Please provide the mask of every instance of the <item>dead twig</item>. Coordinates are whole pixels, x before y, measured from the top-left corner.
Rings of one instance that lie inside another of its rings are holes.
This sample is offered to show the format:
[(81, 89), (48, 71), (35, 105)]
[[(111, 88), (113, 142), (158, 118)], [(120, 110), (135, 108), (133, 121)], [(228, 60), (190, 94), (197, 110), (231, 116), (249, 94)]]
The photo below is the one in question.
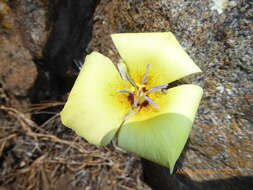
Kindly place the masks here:
[(43, 110), (51, 107), (61, 106), (65, 104), (65, 102), (43, 102), (45, 103), (33, 104), (29, 106), (30, 108), (26, 110), (26, 112), (30, 112)]
[(12, 134), (8, 136), (0, 139), (0, 142), (6, 141), (12, 138), (16, 137), (16, 134)]

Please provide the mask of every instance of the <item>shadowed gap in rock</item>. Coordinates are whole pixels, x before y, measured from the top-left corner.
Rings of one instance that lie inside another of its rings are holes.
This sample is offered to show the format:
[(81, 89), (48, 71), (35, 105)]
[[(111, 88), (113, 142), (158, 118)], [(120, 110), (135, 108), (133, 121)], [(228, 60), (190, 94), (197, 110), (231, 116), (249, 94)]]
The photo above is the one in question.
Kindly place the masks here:
[[(52, 29), (48, 40), (44, 49), (42, 59), (36, 61), (39, 74), (35, 85), (30, 93), (31, 103), (37, 103), (44, 100), (49, 101), (61, 101), (64, 99), (64, 95), (71, 89), (77, 75), (77, 70), (73, 70), (74, 62), (77, 61), (82, 63), (86, 54), (85, 50), (91, 38), (92, 28), (92, 17), (99, 0), (82, 0), (78, 1), (64, 0), (53, 0), (49, 2), (50, 11), (49, 21), (52, 25)], [(50, 117), (50, 115), (43, 114), (45, 115), (33, 118), (39, 123), (42, 123)], [(54, 110), (46, 110), (49, 111), (56, 111)]]

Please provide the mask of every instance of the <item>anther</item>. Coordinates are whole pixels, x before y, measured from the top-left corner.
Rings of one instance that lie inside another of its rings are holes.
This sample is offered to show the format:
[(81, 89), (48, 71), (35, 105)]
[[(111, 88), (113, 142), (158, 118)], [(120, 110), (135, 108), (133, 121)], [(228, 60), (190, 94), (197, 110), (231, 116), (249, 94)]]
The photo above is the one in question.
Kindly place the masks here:
[(144, 85), (146, 81), (148, 73), (150, 66), (150, 65), (149, 63), (146, 67), (146, 71), (142, 81), (141, 85)]
[(152, 99), (147, 96), (144, 96), (144, 99), (148, 101), (151, 105), (159, 111), (159, 107), (158, 106)]
[(125, 93), (134, 94), (132, 91), (124, 90), (119, 89), (121, 90), (116, 90), (116, 92), (121, 92)]
[(149, 93), (153, 92), (157, 90), (162, 90), (168, 88), (168, 84), (164, 84), (164, 85), (155, 86), (148, 90), (148, 94)]
[(128, 74), (125, 66), (124, 63), (118, 63), (117, 66), (119, 72), (123, 80), (126, 80), (127, 79), (131, 84), (134, 88), (137, 88), (136, 84), (134, 82)]

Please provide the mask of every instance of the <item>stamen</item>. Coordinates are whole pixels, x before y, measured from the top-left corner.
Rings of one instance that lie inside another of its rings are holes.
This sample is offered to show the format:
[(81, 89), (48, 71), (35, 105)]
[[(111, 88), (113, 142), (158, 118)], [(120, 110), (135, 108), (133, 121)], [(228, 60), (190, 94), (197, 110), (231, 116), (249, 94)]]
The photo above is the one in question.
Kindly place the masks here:
[(148, 101), (151, 105), (159, 111), (159, 107), (158, 106), (152, 99), (147, 96), (144, 96), (144, 99)]
[(129, 75), (127, 74), (126, 76), (128, 80), (135, 89), (137, 89), (137, 86), (136, 85)]
[(126, 74), (127, 76), (126, 70), (123, 64), (121, 63), (119, 63), (116, 65), (120, 74), (122, 79), (124, 80), (128, 78), (127, 77)]
[(115, 91), (117, 92), (121, 92), (125, 93), (134, 94), (132, 91), (124, 90), (120, 90), (122, 89)]
[(137, 89), (137, 87), (133, 80), (131, 78), (128, 74), (126, 70), (126, 68), (124, 64), (122, 63), (118, 63), (117, 66), (119, 72), (123, 80), (127, 79), (131, 84), (133, 87)]
[(146, 68), (146, 71), (142, 81), (141, 85), (144, 85), (146, 81), (148, 73), (150, 66), (150, 64), (148, 64)]
[(168, 87), (168, 84), (163, 84), (165, 85), (161, 85), (153, 87), (151, 89), (150, 88), (148, 92), (150, 93), (156, 91), (156, 90), (165, 89)]

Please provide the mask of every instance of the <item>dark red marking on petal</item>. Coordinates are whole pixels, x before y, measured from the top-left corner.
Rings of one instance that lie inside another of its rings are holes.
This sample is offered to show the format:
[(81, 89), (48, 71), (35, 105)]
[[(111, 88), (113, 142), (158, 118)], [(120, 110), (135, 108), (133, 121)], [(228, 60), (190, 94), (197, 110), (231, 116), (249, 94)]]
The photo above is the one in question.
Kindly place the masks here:
[(145, 102), (144, 100), (140, 106), (142, 109), (142, 107), (146, 107), (150, 104), (149, 103), (146, 99)]
[(134, 95), (133, 94), (129, 94), (128, 96), (128, 100), (132, 105), (134, 102)]

